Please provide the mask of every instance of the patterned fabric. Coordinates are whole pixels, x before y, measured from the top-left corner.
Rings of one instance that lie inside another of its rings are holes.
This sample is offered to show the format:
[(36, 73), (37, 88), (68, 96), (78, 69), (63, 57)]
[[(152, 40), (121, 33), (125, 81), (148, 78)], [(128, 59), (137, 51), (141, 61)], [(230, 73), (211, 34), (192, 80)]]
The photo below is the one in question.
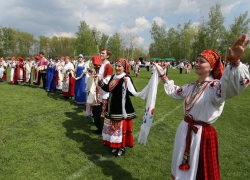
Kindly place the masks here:
[(221, 61), (221, 57), (220, 56), (216, 51), (209, 49), (208, 50), (204, 50), (201, 54), (198, 55), (204, 57), (210, 64), (213, 70), (212, 71), (212, 75), (213, 75), (215, 79), (220, 79), (222, 76), (224, 69), (224, 67)]
[(108, 100), (106, 99), (102, 99), (102, 104), (101, 117), (105, 117), (106, 108), (108, 103)]
[(132, 131), (133, 132), (132, 120), (128, 120), (114, 121), (107, 119), (105, 119), (104, 124), (102, 135), (103, 137), (103, 144), (106, 145), (110, 146), (112, 148), (119, 148), (127, 146), (132, 147), (133, 147), (134, 144), (133, 137)]
[(199, 163), (197, 173), (196, 179), (199, 180), (211, 180), (211, 179), (215, 180), (219, 180), (220, 178), (219, 162), (218, 155), (218, 139), (216, 131), (212, 126), (207, 126), (202, 128), (201, 142), (200, 149)]
[(202, 125), (203, 127), (210, 126), (210, 125), (206, 123), (201, 121), (197, 121), (193, 120), (193, 119), (192, 115), (188, 115), (190, 116), (185, 116), (184, 121), (188, 123), (188, 129), (186, 137), (186, 145), (182, 163), (179, 167), (181, 170), (185, 171), (190, 169), (189, 160), (190, 162), (190, 154), (191, 138), (191, 134), (192, 130), (196, 135), (198, 131), (198, 128), (194, 125)]
[(63, 92), (63, 96), (67, 97), (71, 97), (74, 96), (75, 81), (75, 80), (72, 76), (70, 73), (69, 78), (69, 83), (68, 87), (69, 85), (68, 90), (67, 92)]
[(129, 63), (126, 59), (118, 58), (115, 62), (115, 63), (120, 62), (124, 68), (124, 72), (128, 75), (130, 75), (130, 72)]

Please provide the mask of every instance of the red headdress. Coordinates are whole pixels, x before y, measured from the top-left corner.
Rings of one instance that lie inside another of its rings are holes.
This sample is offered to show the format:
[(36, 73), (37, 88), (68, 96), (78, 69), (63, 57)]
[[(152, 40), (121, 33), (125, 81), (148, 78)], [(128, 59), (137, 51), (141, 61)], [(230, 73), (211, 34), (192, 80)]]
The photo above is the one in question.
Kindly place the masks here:
[(128, 75), (130, 75), (130, 70), (129, 63), (126, 59), (118, 58), (115, 62), (115, 63), (120, 62), (121, 64), (124, 68), (124, 72)]
[(224, 69), (224, 67), (221, 61), (221, 58), (219, 54), (216, 51), (209, 49), (208, 50), (204, 50), (203, 52), (198, 55), (201, 56), (207, 60), (210, 64), (212, 69), (212, 74), (215, 79), (220, 79), (222, 76)]
[(30, 61), (30, 58), (28, 57), (27, 56), (26, 60)]
[(13, 60), (16, 60), (16, 58), (14, 57), (10, 58)]
[(18, 59), (19, 61), (23, 61), (24, 59), (23, 58), (19, 56)]
[(98, 67), (99, 66), (100, 67), (102, 63), (102, 61), (100, 57), (101, 56), (95, 55), (92, 57), (92, 62), (94, 66)]
[(37, 60), (40, 60), (40, 57), (39, 56), (35, 56), (33, 57)]

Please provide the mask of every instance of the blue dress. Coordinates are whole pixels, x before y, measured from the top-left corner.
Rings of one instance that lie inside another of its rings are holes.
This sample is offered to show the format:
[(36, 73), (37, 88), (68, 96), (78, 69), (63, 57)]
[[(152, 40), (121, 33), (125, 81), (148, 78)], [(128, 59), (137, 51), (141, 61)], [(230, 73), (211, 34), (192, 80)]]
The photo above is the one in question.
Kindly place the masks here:
[[(75, 81), (75, 102), (78, 104), (86, 104), (87, 95), (86, 90), (86, 85), (85, 81), (86, 75), (85, 73), (81, 78)], [(76, 74), (76, 78), (80, 77), (82, 74), (85, 68), (80, 66), (78, 66), (77, 69)]]
[(52, 67), (48, 65), (47, 68), (47, 76), (46, 83), (47, 91), (54, 91), (56, 87), (55, 86), (55, 78), (56, 68), (57, 67), (53, 66)]

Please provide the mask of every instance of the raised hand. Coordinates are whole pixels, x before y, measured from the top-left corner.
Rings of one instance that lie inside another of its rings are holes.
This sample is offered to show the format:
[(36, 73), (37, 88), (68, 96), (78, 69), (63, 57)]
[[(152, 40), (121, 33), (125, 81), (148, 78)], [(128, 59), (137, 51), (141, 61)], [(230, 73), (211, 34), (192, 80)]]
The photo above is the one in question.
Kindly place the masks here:
[(248, 39), (245, 43), (246, 38), (246, 34), (243, 34), (239, 39), (235, 41), (231, 48), (229, 48), (228, 56), (230, 59), (234, 59), (240, 57), (241, 55), (242, 54), (249, 43), (250, 41), (250, 39)]

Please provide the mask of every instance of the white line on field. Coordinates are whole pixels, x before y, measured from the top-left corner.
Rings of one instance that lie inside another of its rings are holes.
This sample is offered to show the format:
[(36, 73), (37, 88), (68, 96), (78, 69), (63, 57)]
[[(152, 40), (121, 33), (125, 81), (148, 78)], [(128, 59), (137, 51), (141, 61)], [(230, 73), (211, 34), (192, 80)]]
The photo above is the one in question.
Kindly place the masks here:
[[(93, 162), (89, 162), (87, 166), (86, 165), (78, 171), (74, 173), (67, 178), (67, 180), (71, 180), (75, 179), (79, 177), (86, 171), (92, 167), (95, 166), (96, 163), (100, 161), (103, 161), (109, 158), (107, 157), (103, 156), (98, 159), (94, 160)], [(156, 125), (163, 121), (166, 117), (170, 115), (175, 111), (181, 107), (182, 107), (182, 104), (179, 105), (171, 111), (166, 114), (161, 118), (154, 123), (153, 123), (151, 127)], [(134, 137), (138, 137), (140, 132), (137, 132), (134, 136)]]

